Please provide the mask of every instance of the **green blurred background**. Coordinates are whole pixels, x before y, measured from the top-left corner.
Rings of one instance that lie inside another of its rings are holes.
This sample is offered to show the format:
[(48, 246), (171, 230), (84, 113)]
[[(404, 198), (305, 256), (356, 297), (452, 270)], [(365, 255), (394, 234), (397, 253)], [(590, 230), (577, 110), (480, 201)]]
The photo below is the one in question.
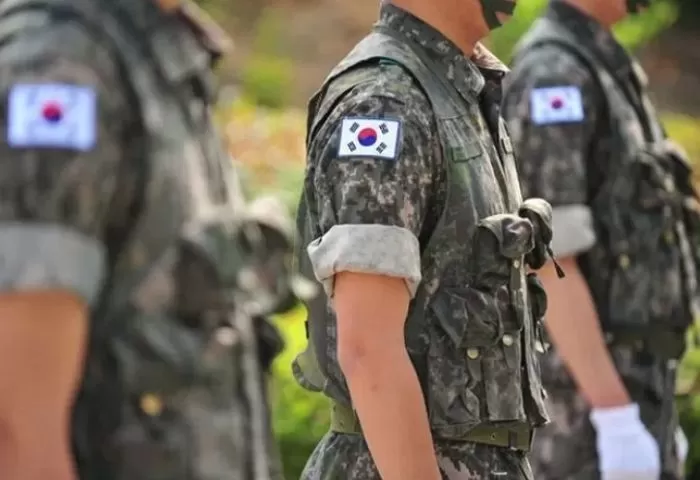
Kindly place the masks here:
[[(200, 4), (233, 36), (237, 48), (219, 69), (223, 86), (218, 115), (232, 154), (243, 168), (250, 194), (273, 192), (281, 196), (293, 212), (303, 174), (304, 154), (305, 102), (330, 69), (367, 30), (377, 16), (378, 0), (229, 0), (199, 0)], [(649, 75), (652, 93), (671, 137), (683, 144), (695, 161), (700, 163), (700, 3), (696, 0), (660, 0), (647, 12), (618, 26), (616, 34), (622, 43), (640, 58)], [(297, 478), (314, 445), (327, 429), (327, 404), (321, 396), (309, 394), (297, 386), (291, 377), (290, 364), (295, 354), (305, 346), (302, 308), (278, 320), (287, 341), (287, 348), (276, 364), (273, 389), (275, 426), (281, 445), (287, 476), (290, 480)], [(691, 348), (684, 361), (680, 377), (678, 400), (684, 428), (691, 444), (687, 478), (700, 478), (700, 388), (697, 374), (700, 370), (700, 348)], [(514, 45), (545, 5), (547, 0), (519, 0), (514, 20), (487, 39), (488, 46), (507, 62)]]

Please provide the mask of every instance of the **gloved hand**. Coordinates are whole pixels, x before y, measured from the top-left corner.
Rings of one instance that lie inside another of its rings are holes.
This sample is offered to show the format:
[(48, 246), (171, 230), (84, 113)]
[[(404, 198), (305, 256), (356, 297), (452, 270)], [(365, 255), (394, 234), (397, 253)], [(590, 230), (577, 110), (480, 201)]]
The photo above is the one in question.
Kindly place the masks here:
[(647, 430), (640, 418), (638, 405), (631, 404), (620, 407), (593, 410), (590, 415), (590, 419), (597, 433), (597, 439), (596, 443), (602, 480), (658, 480), (660, 476), (660, 454), (657, 442)]
[(675, 433), (674, 438), (676, 445), (676, 449), (679, 462), (681, 467), (681, 471), (684, 471), (684, 467), (686, 462), (689, 451), (689, 443), (687, 438), (684, 432), (680, 426), (678, 426)]

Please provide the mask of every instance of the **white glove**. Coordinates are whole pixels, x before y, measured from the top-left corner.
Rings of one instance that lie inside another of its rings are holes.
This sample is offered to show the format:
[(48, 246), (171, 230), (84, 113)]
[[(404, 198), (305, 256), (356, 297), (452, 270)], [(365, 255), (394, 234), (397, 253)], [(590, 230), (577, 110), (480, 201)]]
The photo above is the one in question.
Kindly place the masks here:
[(657, 442), (647, 430), (640, 418), (638, 404), (632, 404), (619, 407), (593, 410), (590, 415), (590, 419), (597, 433), (596, 443), (602, 480), (659, 480), (660, 474), (660, 454)]
[(686, 462), (689, 451), (689, 443), (687, 438), (685, 434), (679, 425), (676, 430), (674, 438), (676, 443), (676, 449), (679, 462), (682, 470)]

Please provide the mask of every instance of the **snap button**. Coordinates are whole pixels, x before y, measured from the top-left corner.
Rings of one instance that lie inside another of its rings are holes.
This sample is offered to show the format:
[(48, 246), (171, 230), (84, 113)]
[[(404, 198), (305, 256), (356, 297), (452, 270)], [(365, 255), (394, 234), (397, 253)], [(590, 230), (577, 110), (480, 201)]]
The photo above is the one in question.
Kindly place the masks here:
[(618, 259), (619, 265), (622, 269), (627, 269), (630, 265), (630, 257), (625, 254), (621, 255), (620, 255)]
[(139, 404), (142, 411), (149, 416), (157, 416), (161, 414), (163, 410), (163, 403), (161, 399), (156, 395), (151, 393), (146, 393), (140, 398), (140, 402)]

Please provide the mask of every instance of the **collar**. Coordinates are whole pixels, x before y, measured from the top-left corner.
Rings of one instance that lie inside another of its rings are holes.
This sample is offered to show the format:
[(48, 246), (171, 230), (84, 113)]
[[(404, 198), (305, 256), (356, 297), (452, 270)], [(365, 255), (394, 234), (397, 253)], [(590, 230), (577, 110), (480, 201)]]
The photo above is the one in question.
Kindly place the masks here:
[(560, 0), (551, 1), (545, 16), (572, 32), (576, 38), (580, 41), (617, 75), (621, 78), (627, 78), (634, 70), (634, 62), (624, 48), (615, 38), (610, 30), (605, 27), (596, 20), (572, 5)]
[(179, 14), (190, 26), (202, 42), (204, 46), (210, 53), (214, 62), (230, 52), (233, 48), (233, 44), (232, 40), (229, 36), (204, 10), (191, 0), (184, 0), (177, 11)]
[(496, 76), (500, 80), (509, 69), (480, 43), (475, 46), (474, 53), (471, 58), (467, 58), (457, 46), (436, 29), (408, 12), (391, 4), (383, 4), (380, 10), (379, 25), (385, 26), (399, 33), (408, 40), (418, 45), (462, 95), (469, 97), (477, 97), (482, 91), (486, 81), (483, 74)]
[(109, 2), (114, 6), (115, 12), (132, 22), (138, 34), (142, 34), (145, 42), (149, 43), (153, 51), (161, 60), (158, 67), (169, 80), (177, 83), (189, 81), (195, 78), (201, 79), (210, 75), (212, 68), (224, 53), (232, 47), (232, 43), (227, 35), (213, 21), (210, 17), (191, 0), (107, 0), (100, 0)]

